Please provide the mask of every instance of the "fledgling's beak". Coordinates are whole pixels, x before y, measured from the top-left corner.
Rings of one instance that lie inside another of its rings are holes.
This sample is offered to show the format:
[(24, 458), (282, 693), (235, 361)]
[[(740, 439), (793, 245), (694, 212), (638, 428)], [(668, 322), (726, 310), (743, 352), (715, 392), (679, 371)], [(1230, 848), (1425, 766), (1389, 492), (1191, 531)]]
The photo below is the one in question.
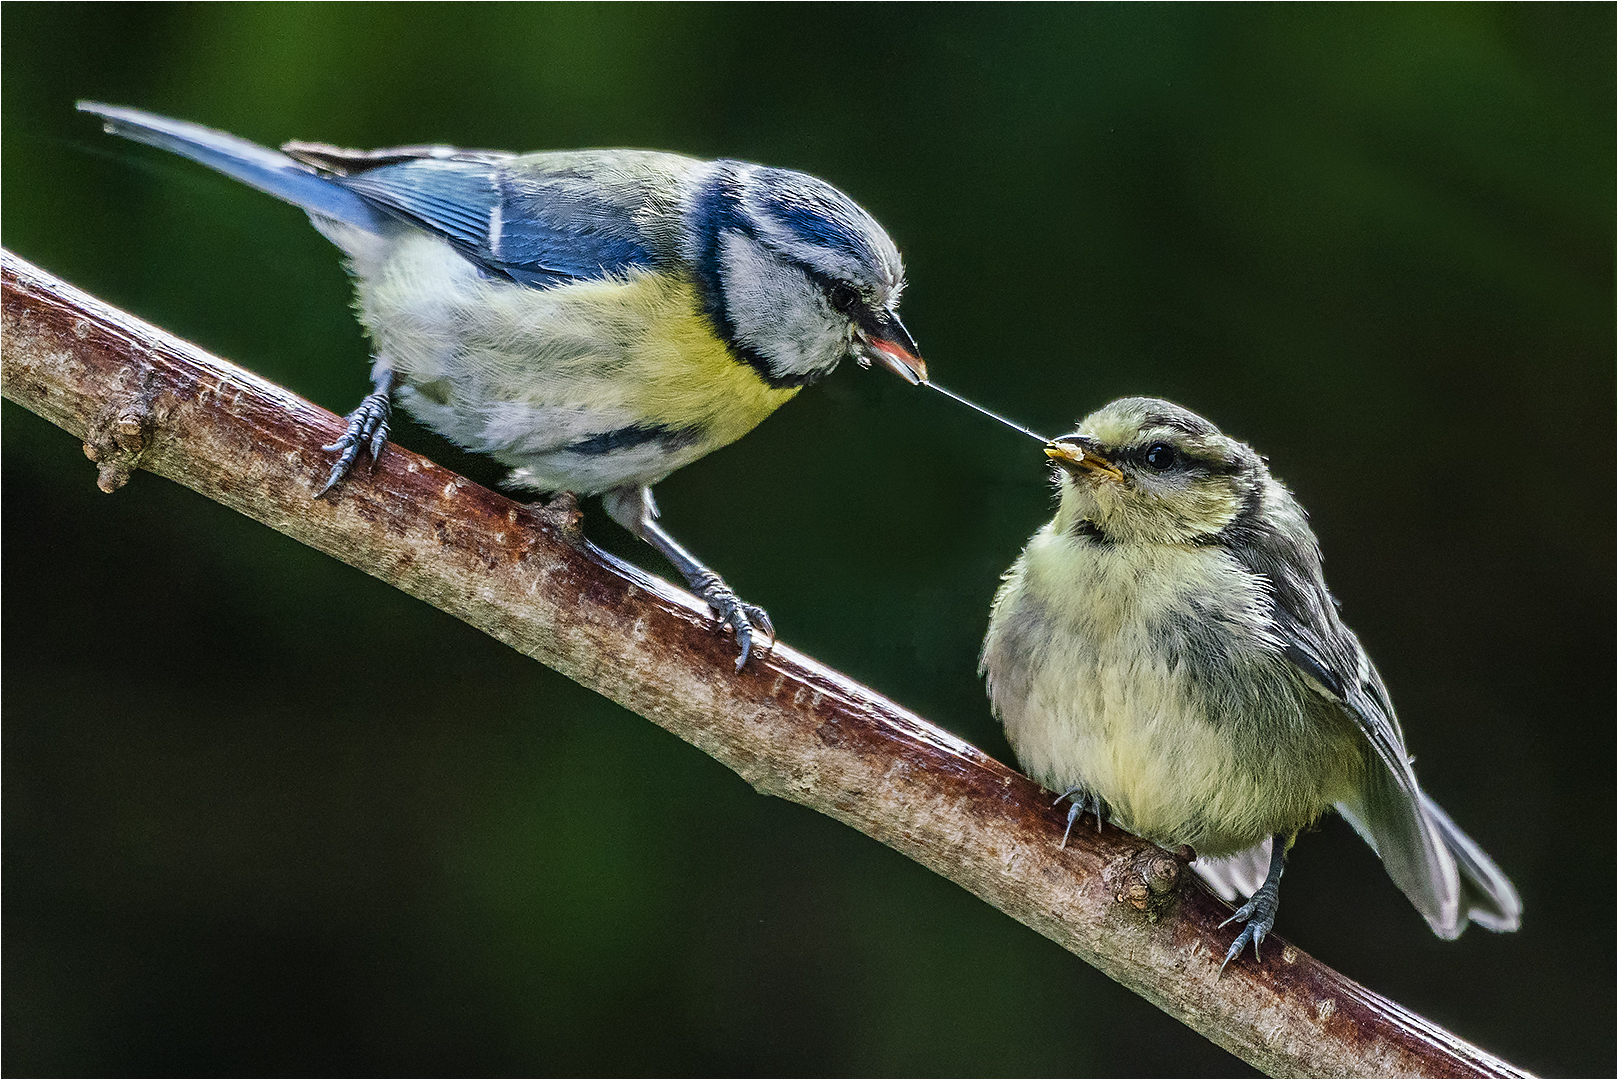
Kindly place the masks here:
[(867, 363), (873, 362), (905, 379), (913, 385), (928, 382), (928, 375), (925, 363), (918, 354), (918, 349), (910, 335), (895, 313), (883, 311), (861, 321), (858, 328), (862, 352), (861, 359)]
[(1122, 472), (1101, 453), (1095, 440), (1085, 436), (1075, 434), (1061, 437), (1050, 442), (1044, 447), (1046, 455), (1073, 475), (1105, 476), (1120, 483), (1124, 478)]

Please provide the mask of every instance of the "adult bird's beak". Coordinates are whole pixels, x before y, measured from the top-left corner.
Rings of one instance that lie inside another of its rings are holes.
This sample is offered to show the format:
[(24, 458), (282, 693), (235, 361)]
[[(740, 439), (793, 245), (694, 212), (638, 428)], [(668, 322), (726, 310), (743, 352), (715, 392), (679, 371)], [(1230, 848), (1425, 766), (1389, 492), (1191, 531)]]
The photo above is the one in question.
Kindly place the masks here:
[(928, 375), (925, 363), (919, 356), (917, 346), (896, 314), (882, 310), (862, 320), (859, 326), (859, 336), (863, 347), (861, 358), (864, 363), (874, 362), (914, 384), (927, 383)]
[(1050, 442), (1044, 447), (1046, 455), (1073, 475), (1106, 476), (1115, 481), (1122, 481), (1124, 477), (1120, 470), (1102, 455), (1096, 441), (1086, 436), (1074, 434), (1061, 437)]

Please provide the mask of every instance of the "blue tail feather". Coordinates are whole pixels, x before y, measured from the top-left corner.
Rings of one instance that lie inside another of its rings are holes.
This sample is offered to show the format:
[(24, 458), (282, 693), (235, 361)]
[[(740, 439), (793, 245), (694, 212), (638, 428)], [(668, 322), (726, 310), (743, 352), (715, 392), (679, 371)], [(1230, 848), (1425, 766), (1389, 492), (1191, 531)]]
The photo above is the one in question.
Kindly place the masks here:
[(187, 157), (318, 216), (339, 221), (373, 232), (382, 230), (390, 219), (361, 197), (284, 154), (218, 130), (129, 108), (80, 100), (76, 108), (104, 119), (106, 131)]

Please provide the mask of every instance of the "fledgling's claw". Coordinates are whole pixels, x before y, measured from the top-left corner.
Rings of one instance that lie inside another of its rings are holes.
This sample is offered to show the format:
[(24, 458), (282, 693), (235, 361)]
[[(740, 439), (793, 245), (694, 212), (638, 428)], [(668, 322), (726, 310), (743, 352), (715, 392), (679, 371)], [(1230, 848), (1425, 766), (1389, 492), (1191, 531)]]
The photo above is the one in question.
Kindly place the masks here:
[(1060, 847), (1065, 848), (1075, 822), (1088, 809), (1095, 815), (1097, 832), (1100, 832), (1107, 815), (1107, 809), (1103, 800), (1097, 795), (1088, 792), (1082, 787), (1073, 787), (1054, 800), (1058, 804), (1065, 799), (1072, 799), (1066, 826)]
[(362, 452), (369, 452), (373, 472), (389, 435), (389, 422), (391, 415), (391, 397), (387, 390), (379, 390), (365, 397), (355, 410), (348, 415), (345, 433), (332, 443), (321, 447), (327, 451), (341, 451), (324, 485), (315, 493), (318, 499), (349, 474)]
[(773, 624), (763, 609), (741, 600), (724, 581), (711, 571), (704, 571), (700, 581), (691, 582), (697, 593), (708, 605), (720, 625), (729, 625), (733, 630), (740, 648), (740, 653), (735, 670), (739, 673), (750, 656), (755, 628), (763, 631), (773, 642), (774, 634)]
[(1278, 909), (1278, 893), (1270, 889), (1267, 883), (1244, 904), (1220, 924), (1221, 928), (1234, 921), (1244, 921), (1246, 925), (1227, 951), (1220, 969), (1221, 974), (1229, 963), (1239, 955), (1248, 943), (1252, 944), (1256, 961), (1259, 957), (1259, 946), (1273, 927)]

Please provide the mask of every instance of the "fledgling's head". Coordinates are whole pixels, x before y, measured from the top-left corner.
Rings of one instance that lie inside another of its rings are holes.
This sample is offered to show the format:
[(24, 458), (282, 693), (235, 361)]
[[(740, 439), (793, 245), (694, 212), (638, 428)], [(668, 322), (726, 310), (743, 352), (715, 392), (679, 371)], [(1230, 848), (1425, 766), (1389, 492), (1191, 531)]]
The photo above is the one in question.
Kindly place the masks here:
[(1116, 400), (1082, 420), (1074, 433), (1051, 440), (1045, 451), (1055, 464), (1061, 495), (1059, 527), (1113, 542), (1176, 544), (1215, 544), (1234, 524), (1258, 514), (1268, 493), (1285, 494), (1270, 478), (1264, 460), (1248, 446), (1221, 433), (1212, 423), (1181, 407), (1159, 399), (1136, 397)]
[(903, 265), (894, 242), (871, 216), (835, 187), (804, 173), (721, 160), (698, 190), (690, 211), (688, 244), (709, 315), (729, 344), (775, 386), (803, 385), (825, 376), (846, 356), (868, 366), (872, 361), (914, 382), (927, 381), (926, 368), (896, 311), (904, 285)]

